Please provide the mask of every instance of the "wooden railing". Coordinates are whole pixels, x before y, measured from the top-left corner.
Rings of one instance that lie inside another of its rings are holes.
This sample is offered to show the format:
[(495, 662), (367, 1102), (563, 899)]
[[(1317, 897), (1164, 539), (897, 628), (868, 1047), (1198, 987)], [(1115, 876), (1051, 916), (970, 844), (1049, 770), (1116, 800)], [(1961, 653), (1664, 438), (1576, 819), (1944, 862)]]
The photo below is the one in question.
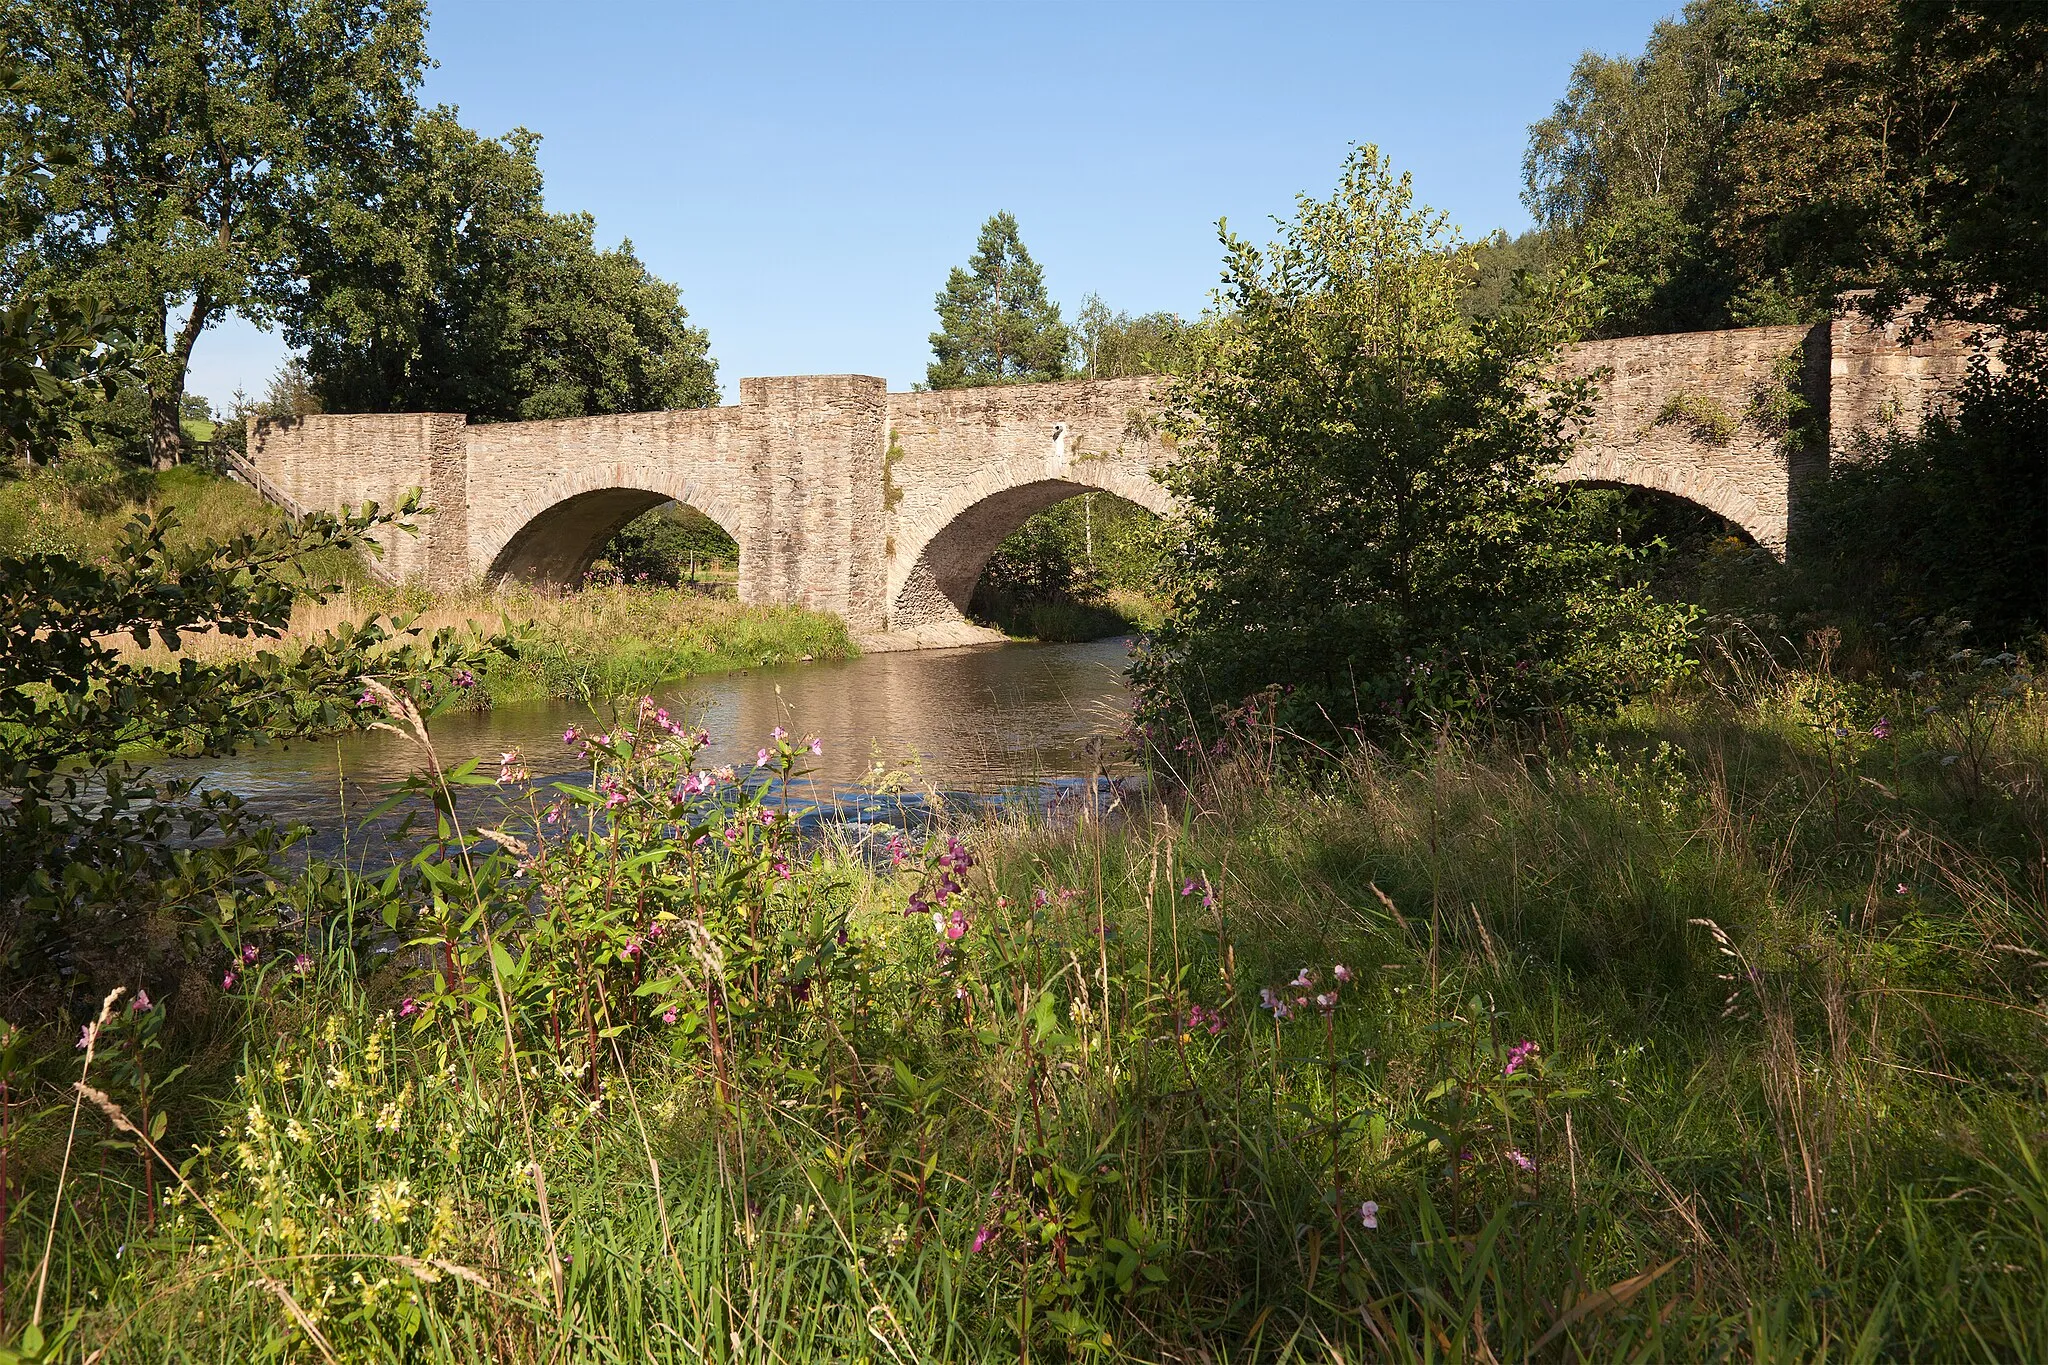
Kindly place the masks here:
[(242, 453), (224, 445), (216, 445), (214, 452), (222, 467), (228, 474), (251, 487), (267, 501), (280, 508), (296, 521), (306, 516), (306, 509), (258, 469), (254, 462)]

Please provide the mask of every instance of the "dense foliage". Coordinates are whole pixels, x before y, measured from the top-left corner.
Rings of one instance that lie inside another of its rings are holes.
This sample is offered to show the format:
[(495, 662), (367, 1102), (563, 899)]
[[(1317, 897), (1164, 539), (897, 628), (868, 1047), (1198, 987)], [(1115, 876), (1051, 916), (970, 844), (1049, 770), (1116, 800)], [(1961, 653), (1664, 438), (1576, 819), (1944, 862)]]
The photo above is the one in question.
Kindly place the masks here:
[(244, 821), (234, 798), (152, 778), (128, 757), (137, 750), (214, 754), (287, 736), (328, 733), (357, 724), (361, 680), (368, 672), (470, 679), (485, 650), (447, 631), (428, 642), (401, 623), (373, 620), (339, 629), (285, 658), (271, 653), (202, 662), (187, 655), (169, 666), (123, 657), (119, 642), (154, 643), (175, 654), (193, 636), (275, 637), (287, 629), (295, 600), (333, 590), (305, 580), (298, 568), (315, 552), (364, 549), (373, 530), (396, 525), (418, 506), (337, 517), (324, 515), (212, 543), (180, 546), (168, 540), (172, 518), (137, 515), (116, 554), (92, 564), (56, 552), (0, 556), (0, 784), (9, 793), (0, 816), (0, 983), (36, 995), (89, 989), (161, 950), (172, 964), (190, 960), (225, 923), (276, 919), (278, 833)]
[(1981, 0), (1956, 4), (1901, 0), (1692, 0), (1680, 18), (1659, 23), (1640, 57), (1583, 56), (1553, 114), (1530, 129), (1526, 197), (1552, 251), (1591, 246), (1603, 255), (1594, 283), (1608, 333), (1618, 335), (1817, 319), (1846, 290), (1876, 288), (1880, 308), (1913, 294), (1932, 297), (1936, 313), (2014, 326), (2034, 326), (2048, 294), (2041, 220), (2048, 86), (2042, 75), (2048, 25), (2036, 8)]
[(1165, 478), (1187, 509), (1168, 573), (1175, 607), (1138, 671), (1148, 722), (1212, 728), (1211, 715), (1269, 687), (1285, 686), (1284, 726), (1325, 745), (1354, 732), (1377, 738), (1465, 713), (1511, 718), (1576, 707), (1606, 708), (1679, 667), (1685, 613), (1656, 605), (1627, 575), (1627, 551), (1584, 534), (1567, 495), (1540, 477), (1566, 454), (1584, 390), (1548, 379), (1544, 367), (1569, 324), (1567, 297), (1470, 328), (1460, 307), (1472, 271), (1437, 214), (1414, 205), (1407, 177), (1396, 178), (1374, 148), (1354, 151), (1331, 200), (1302, 199), (1282, 238), (1265, 251), (1225, 232), (1227, 320), (1205, 365), (1176, 388), (1181, 454)]
[(1825, 485), (1814, 492), (1813, 534), (1800, 545), (1802, 572), (1832, 605), (1894, 636), (1915, 636), (1914, 625), (1937, 617), (1992, 647), (2024, 644), (2048, 623), (2048, 354), (2040, 337), (2022, 334), (2002, 347), (1997, 368), (1980, 359), (1952, 412), (1937, 413), (1919, 432), (1887, 434), (1835, 464)]
[(927, 384), (932, 390), (1059, 379), (1068, 376), (1070, 335), (1044, 285), (1042, 270), (1023, 245), (1015, 216), (1002, 211), (983, 224), (974, 254), (965, 268), (954, 267), (936, 301), (942, 328), (929, 337), (935, 358), (928, 367)]
[(146, 344), (139, 357), (150, 410), (149, 450), (158, 464), (175, 462), (183, 446), (179, 412), (191, 352), (201, 334), (232, 311), (265, 322), (282, 316), (295, 284), (295, 246), (377, 199), (413, 118), (413, 93), (424, 67), (425, 8), (414, 0), (293, 0), (261, 6), (226, 0), (155, 0), (139, 5), (108, 5), (95, 0), (51, 0), (0, 8), (0, 49), (20, 62), (20, 83), (0, 105), (0, 144), (33, 140), (56, 124), (76, 153), (44, 180), (6, 188), (28, 194), (37, 225), (29, 248), (7, 256), (4, 292), (18, 301), (89, 292), (107, 301)]
[(342, 411), (457, 411), (475, 420), (527, 420), (711, 405), (720, 397), (705, 332), (690, 325), (676, 288), (651, 275), (628, 243), (599, 251), (590, 215), (547, 212), (534, 135), (522, 129), (499, 141), (463, 128), (450, 108), (423, 114), (411, 130), (395, 175), (374, 211), (350, 215), (302, 251), (302, 281), (288, 334), (305, 349), (311, 386), (326, 409)]

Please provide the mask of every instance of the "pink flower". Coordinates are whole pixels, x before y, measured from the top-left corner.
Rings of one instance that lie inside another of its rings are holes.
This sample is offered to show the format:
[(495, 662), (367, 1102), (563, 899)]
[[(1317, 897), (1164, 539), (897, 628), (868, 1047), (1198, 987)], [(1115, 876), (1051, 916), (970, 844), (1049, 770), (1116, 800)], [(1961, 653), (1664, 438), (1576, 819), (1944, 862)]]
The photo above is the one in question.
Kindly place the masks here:
[(222, 991), (227, 991), (232, 990), (237, 979), (236, 972), (229, 971), (224, 974), (221, 985)]
[(757, 765), (764, 766), (768, 764), (770, 756), (768, 750), (764, 748), (757, 749)]
[(130, 1005), (131, 1012), (140, 1014), (148, 1011), (152, 1008), (152, 1003), (146, 989), (139, 988)]
[(293, 965), (295, 971), (301, 975), (309, 973), (312, 968), (312, 961), (308, 955), (301, 953), (295, 956)]
[(661, 1017), (664, 1024), (671, 1025), (675, 1024), (677, 1020), (677, 1011), (672, 1007), (664, 1011)]
[(757, 809), (756, 819), (763, 827), (772, 826), (775, 822), (776, 817), (774, 812), (766, 808)]
[(787, 737), (787, 731), (778, 725), (771, 729), (771, 738), (777, 741), (780, 741)]
[(981, 1254), (994, 1239), (998, 1231), (990, 1225), (982, 1225), (978, 1230), (971, 1247), (971, 1254)]
[(1180, 891), (1181, 896), (1185, 897), (1192, 896), (1197, 889), (1198, 885), (1197, 880), (1191, 877), (1185, 880)]
[(1359, 1213), (1360, 1221), (1363, 1227), (1369, 1230), (1377, 1229), (1379, 1225), (1378, 1219), (1379, 1207), (1376, 1201), (1366, 1200), (1360, 1206)]
[(790, 866), (786, 861), (778, 860), (773, 863), (772, 870), (779, 879), (786, 880), (791, 879), (792, 874)]
[(822, 739), (815, 737), (809, 739), (808, 746), (809, 752), (815, 756), (822, 756)]
[(241, 951), (241, 960), (246, 965), (252, 965), (257, 961), (259, 954), (258, 948), (252, 944), (245, 944)]
[(1504, 1077), (1512, 1075), (1527, 1064), (1530, 1058), (1540, 1050), (1538, 1044), (1531, 1040), (1522, 1040), (1511, 1048), (1503, 1073)]
[(576, 726), (572, 725), (565, 729), (563, 736), (563, 742), (566, 744), (573, 744), (576, 740), (578, 736), (578, 730)]
[(641, 951), (641, 947), (637, 941), (630, 941), (621, 948), (621, 955), (630, 960), (638, 957)]
[(397, 1012), (399, 1018), (408, 1018), (418, 1014), (421, 1008), (415, 997), (407, 996), (402, 1001)]
[(1524, 1172), (1533, 1172), (1535, 1168), (1534, 1162), (1517, 1149), (1510, 1149), (1506, 1154), (1508, 1160)]
[(1871, 733), (1874, 738), (1881, 740), (1888, 740), (1891, 736), (1891, 728), (1887, 719), (1881, 717), (1872, 729)]
[(86, 1050), (92, 1046), (97, 1034), (97, 1022), (89, 1022), (82, 1027), (79, 1039), (75, 1045), (76, 1050)]
[(1348, 984), (1353, 978), (1353, 973), (1344, 964), (1338, 963), (1333, 968), (1333, 975), (1339, 983)]
[(458, 689), (468, 689), (476, 686), (476, 680), (472, 672), (466, 668), (459, 668), (454, 672), (452, 681)]

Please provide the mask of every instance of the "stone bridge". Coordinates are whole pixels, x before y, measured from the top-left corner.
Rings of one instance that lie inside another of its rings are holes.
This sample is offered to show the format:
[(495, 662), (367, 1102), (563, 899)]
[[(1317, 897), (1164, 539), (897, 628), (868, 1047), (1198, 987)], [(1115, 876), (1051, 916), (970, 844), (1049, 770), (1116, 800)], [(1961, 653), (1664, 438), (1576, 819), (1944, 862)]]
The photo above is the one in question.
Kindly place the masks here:
[[(893, 632), (927, 644), (975, 637), (962, 612), (996, 545), (1030, 515), (1078, 494), (1101, 489), (1164, 515), (1173, 502), (1152, 475), (1172, 454), (1156, 425), (1163, 380), (1129, 379), (891, 394), (881, 379), (851, 375), (742, 379), (737, 406), (547, 421), (472, 425), (452, 414), (328, 415), (252, 422), (245, 475), (287, 509), (336, 508), (373, 499), (387, 506), (416, 486), (434, 510), (417, 536), (389, 537), (379, 575), (447, 583), (506, 576), (564, 585), (576, 583), (612, 534), (643, 511), (676, 499), (710, 516), (739, 544), (739, 597), (751, 603), (795, 603), (841, 615), (858, 635)], [(1915, 424), (1960, 382), (1971, 352), (1966, 334), (1951, 327), (1909, 346), (1898, 331), (1847, 314), (1820, 325), (1681, 334), (1586, 343), (1567, 352), (1562, 368), (1602, 377), (1600, 403), (1559, 480), (1652, 488), (1696, 503), (1732, 521), (1757, 543), (1781, 554), (1796, 528), (1799, 490), (1868, 430)], [(1770, 398), (1787, 390), (1803, 394), (1829, 433), (1825, 448), (1791, 455)]]

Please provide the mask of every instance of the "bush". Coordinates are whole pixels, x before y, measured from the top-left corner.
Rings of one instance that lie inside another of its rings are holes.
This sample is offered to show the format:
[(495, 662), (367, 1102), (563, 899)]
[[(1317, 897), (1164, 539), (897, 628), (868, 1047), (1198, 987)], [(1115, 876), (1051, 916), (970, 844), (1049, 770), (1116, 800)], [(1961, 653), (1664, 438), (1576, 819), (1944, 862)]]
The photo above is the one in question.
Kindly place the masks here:
[(1271, 686), (1285, 687), (1281, 728), (1324, 746), (1352, 731), (1377, 739), (1461, 717), (1517, 720), (1556, 710), (1603, 710), (1682, 669), (1690, 613), (1652, 600), (1628, 548), (1590, 535), (1571, 495), (1542, 477), (1569, 453), (1569, 425), (1586, 410), (1587, 387), (1548, 379), (1544, 363), (1569, 333), (1578, 287), (1560, 275), (1520, 309), (1472, 327), (1460, 311), (1473, 268), (1436, 213), (1419, 207), (1373, 148), (1355, 152), (1331, 201), (1303, 200), (1283, 239), (1264, 253), (1225, 232), (1227, 313), (1208, 363), (1175, 389), (1180, 458), (1165, 476), (1188, 510), (1168, 577), (1179, 586), (1171, 613), (1137, 671), (1144, 722), (1214, 732), (1213, 714)]
[(1921, 617), (1967, 620), (1977, 641), (1992, 647), (2019, 643), (2048, 622), (2048, 348), (2038, 336), (2013, 336), (2003, 345), (2001, 371), (1978, 359), (1952, 412), (1931, 418), (1918, 433), (1877, 440), (1849, 459), (1837, 460), (1815, 498), (1809, 536), (1795, 548), (1815, 589), (1832, 605), (1897, 629)]

